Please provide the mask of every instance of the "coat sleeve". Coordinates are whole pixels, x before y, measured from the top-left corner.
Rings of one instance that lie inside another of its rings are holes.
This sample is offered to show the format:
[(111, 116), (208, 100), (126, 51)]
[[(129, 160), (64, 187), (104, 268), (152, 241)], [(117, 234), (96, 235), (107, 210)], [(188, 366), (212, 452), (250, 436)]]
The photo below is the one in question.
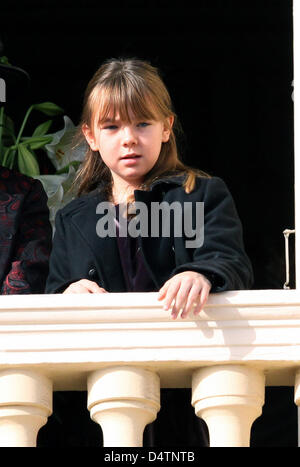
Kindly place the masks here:
[(12, 257), (8, 272), (3, 281), (1, 291), (1, 295), (44, 293), (45, 285), (48, 273), (50, 250), (51, 252), (52, 230), (49, 220), (49, 212), (47, 204), (47, 196), (41, 184), (38, 180), (34, 180), (25, 198), (20, 211), (20, 218), (18, 224)]
[(71, 283), (81, 279), (83, 277), (71, 277), (70, 266), (70, 256), (69, 251), (72, 245), (69, 244), (65, 226), (64, 217), (61, 211), (58, 211), (55, 220), (55, 231), (52, 250), (50, 258), (49, 269), (49, 274), (47, 279), (45, 292), (49, 294), (52, 293), (62, 293)]
[(234, 201), (226, 185), (221, 179), (215, 177), (208, 180), (204, 191), (201, 195), (200, 201), (204, 201), (204, 240), (202, 246), (194, 249), (191, 255), (191, 262), (186, 263), (179, 266), (173, 271), (173, 275), (186, 270), (193, 270), (199, 272), (208, 277), (212, 284), (212, 292), (217, 292), (229, 290), (250, 289), (253, 282), (253, 273), (251, 263), (244, 249), (242, 225), (238, 216)]

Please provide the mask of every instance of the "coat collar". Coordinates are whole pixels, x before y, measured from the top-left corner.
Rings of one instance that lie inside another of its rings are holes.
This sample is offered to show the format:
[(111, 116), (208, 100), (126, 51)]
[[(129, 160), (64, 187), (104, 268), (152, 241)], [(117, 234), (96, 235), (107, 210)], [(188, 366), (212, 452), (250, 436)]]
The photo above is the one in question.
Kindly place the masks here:
[[(170, 186), (173, 185), (178, 186), (182, 186), (183, 183), (186, 177), (186, 176), (172, 172), (168, 175), (167, 174), (163, 176), (157, 177), (153, 180), (150, 186), (148, 191), (152, 191), (156, 189), (161, 186), (166, 185)], [(97, 188), (92, 191), (87, 195), (85, 196), (90, 197), (97, 196), (97, 195), (104, 198), (104, 194), (102, 194), (104, 191), (105, 183), (100, 182)], [(134, 190), (137, 191), (144, 191), (142, 190)]]
[(171, 175), (166, 175), (162, 177), (159, 177), (153, 180), (152, 184), (150, 186), (150, 191), (154, 189), (158, 186), (167, 185), (172, 186), (170, 185), (182, 186), (183, 183), (186, 177), (183, 175), (177, 175), (173, 172), (169, 174)]

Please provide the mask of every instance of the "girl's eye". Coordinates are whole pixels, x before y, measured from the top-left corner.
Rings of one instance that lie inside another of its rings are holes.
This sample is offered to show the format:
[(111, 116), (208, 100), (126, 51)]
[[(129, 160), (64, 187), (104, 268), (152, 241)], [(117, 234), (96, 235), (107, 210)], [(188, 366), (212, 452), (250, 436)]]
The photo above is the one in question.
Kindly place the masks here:
[(148, 122), (141, 122), (136, 126), (144, 128), (145, 127), (146, 127), (151, 124)]
[(105, 128), (103, 129), (109, 130), (113, 130), (117, 129), (117, 125), (107, 125), (103, 127)]

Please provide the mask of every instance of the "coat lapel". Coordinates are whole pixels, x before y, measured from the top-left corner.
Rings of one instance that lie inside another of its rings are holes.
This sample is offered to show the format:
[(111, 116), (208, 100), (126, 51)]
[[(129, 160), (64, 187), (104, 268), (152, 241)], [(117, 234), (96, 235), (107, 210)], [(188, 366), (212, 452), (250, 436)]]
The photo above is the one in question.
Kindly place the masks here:
[(85, 205), (84, 209), (81, 209), (72, 216), (72, 222), (80, 232), (84, 240), (88, 245), (92, 253), (96, 268), (99, 273), (101, 285), (110, 292), (119, 291), (126, 291), (126, 287), (122, 270), (116, 237), (109, 236), (101, 237), (99, 234), (99, 227), (97, 232), (97, 224), (105, 214), (101, 214), (97, 213), (97, 207), (101, 201), (105, 201), (99, 193), (98, 194), (90, 197)]

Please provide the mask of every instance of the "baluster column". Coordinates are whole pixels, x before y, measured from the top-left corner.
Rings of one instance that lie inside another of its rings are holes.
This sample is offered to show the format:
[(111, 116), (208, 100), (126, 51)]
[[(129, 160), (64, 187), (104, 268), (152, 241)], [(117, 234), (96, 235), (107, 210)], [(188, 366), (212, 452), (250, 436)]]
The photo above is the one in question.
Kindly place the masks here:
[(118, 366), (96, 371), (89, 376), (88, 381), (88, 407), (92, 419), (101, 425), (103, 433), (103, 441), (105, 447), (141, 447), (143, 443), (143, 433), (146, 425), (155, 420), (158, 411), (160, 407), (160, 381), (157, 374), (138, 367)]
[(265, 378), (263, 372), (253, 368), (241, 365), (219, 365), (221, 366), (206, 367), (195, 371), (193, 375), (192, 386), (192, 404), (195, 408), (196, 415), (204, 419), (208, 427), (211, 447), (247, 447), (250, 443), (250, 435), (252, 423), (261, 413), (264, 402), (265, 384)]
[(48, 416), (52, 413), (52, 382), (47, 378), (37, 372), (18, 369), (9, 369), (0, 371), (0, 447), (35, 447), (38, 432), (41, 427), (46, 424)]

